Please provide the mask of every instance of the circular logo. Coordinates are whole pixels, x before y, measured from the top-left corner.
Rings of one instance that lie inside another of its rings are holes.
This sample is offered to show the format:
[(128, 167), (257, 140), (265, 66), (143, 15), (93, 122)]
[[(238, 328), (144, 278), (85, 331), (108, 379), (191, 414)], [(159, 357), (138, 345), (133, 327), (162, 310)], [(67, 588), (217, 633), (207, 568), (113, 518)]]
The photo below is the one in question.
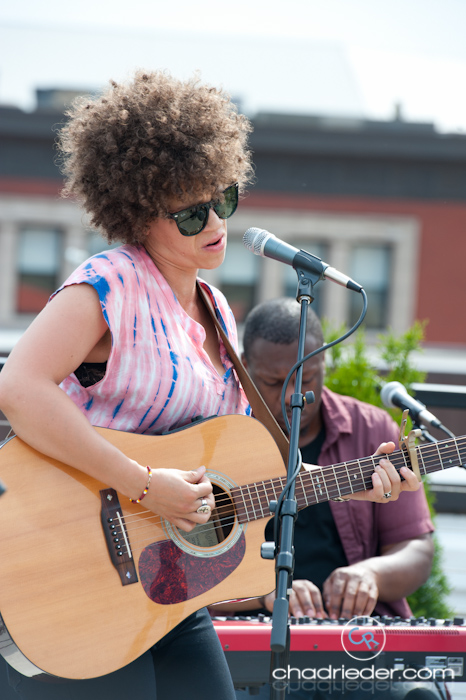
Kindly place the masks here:
[(370, 617), (354, 617), (344, 625), (341, 635), (341, 640), (343, 648), (350, 657), (357, 660), (366, 660), (375, 658), (383, 651), (386, 641), (386, 633), (383, 625), (375, 619)]

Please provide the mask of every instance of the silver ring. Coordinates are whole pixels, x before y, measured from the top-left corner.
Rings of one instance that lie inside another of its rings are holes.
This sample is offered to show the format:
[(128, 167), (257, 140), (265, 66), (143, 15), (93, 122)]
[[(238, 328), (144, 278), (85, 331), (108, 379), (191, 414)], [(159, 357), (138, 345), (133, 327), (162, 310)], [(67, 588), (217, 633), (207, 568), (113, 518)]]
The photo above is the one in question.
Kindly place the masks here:
[(211, 508), (208, 504), (206, 499), (202, 497), (201, 502), (201, 506), (197, 509), (197, 513), (201, 514), (205, 514), (211, 512)]
[(392, 494), (390, 490), (389, 492), (387, 492), (383, 494), (383, 498), (387, 499), (391, 498)]

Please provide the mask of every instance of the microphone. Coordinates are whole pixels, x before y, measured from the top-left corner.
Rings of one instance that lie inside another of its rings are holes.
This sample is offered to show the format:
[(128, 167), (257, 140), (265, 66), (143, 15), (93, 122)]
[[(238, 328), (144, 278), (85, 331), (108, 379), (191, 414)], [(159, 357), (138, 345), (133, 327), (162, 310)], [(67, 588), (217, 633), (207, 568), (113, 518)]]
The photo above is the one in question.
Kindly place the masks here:
[(353, 291), (361, 292), (363, 287), (350, 278), (324, 262), (319, 258), (305, 251), (299, 250), (293, 246), (279, 239), (274, 235), (263, 229), (252, 227), (247, 230), (243, 237), (243, 242), (246, 248), (257, 255), (268, 257), (296, 268), (297, 266), (311, 274), (319, 274), (321, 279), (328, 279)]
[(383, 385), (380, 393), (381, 399), (384, 405), (388, 408), (393, 408), (397, 407), (403, 410), (408, 409), (411, 417), (417, 423), (421, 422), (437, 428), (444, 429), (444, 427), (441, 423), (431, 412), (427, 410), (425, 405), (408, 394), (406, 388), (399, 382), (393, 381)]

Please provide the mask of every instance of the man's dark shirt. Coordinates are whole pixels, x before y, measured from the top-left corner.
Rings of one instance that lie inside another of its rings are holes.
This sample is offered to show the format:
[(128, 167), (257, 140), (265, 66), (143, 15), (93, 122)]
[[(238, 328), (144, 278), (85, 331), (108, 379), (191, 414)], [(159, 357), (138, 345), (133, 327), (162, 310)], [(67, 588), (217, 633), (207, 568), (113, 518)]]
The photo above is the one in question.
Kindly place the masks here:
[[(316, 504), (300, 510), (295, 524), (294, 539), (295, 549), (298, 554), (295, 559), (294, 579), (306, 579), (311, 581), (321, 590), (325, 580), (337, 567), (349, 565), (347, 561), (329, 504), (329, 502)], [(317, 464), (319, 455), (325, 439), (325, 429), (323, 426), (318, 436), (301, 450), (303, 462), (310, 464)], [(273, 540), (273, 517), (266, 525), (266, 540)]]

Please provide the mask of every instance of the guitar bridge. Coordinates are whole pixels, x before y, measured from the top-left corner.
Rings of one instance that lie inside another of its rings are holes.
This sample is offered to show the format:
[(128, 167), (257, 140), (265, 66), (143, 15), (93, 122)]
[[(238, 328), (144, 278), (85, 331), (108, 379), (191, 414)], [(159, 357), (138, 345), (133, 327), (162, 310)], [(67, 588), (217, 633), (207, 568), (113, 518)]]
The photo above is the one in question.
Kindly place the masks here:
[(117, 492), (113, 489), (109, 488), (100, 491), (101, 503), (101, 520), (108, 549), (111, 560), (120, 577), (122, 585), (127, 585), (136, 583), (138, 579), (125, 524)]

